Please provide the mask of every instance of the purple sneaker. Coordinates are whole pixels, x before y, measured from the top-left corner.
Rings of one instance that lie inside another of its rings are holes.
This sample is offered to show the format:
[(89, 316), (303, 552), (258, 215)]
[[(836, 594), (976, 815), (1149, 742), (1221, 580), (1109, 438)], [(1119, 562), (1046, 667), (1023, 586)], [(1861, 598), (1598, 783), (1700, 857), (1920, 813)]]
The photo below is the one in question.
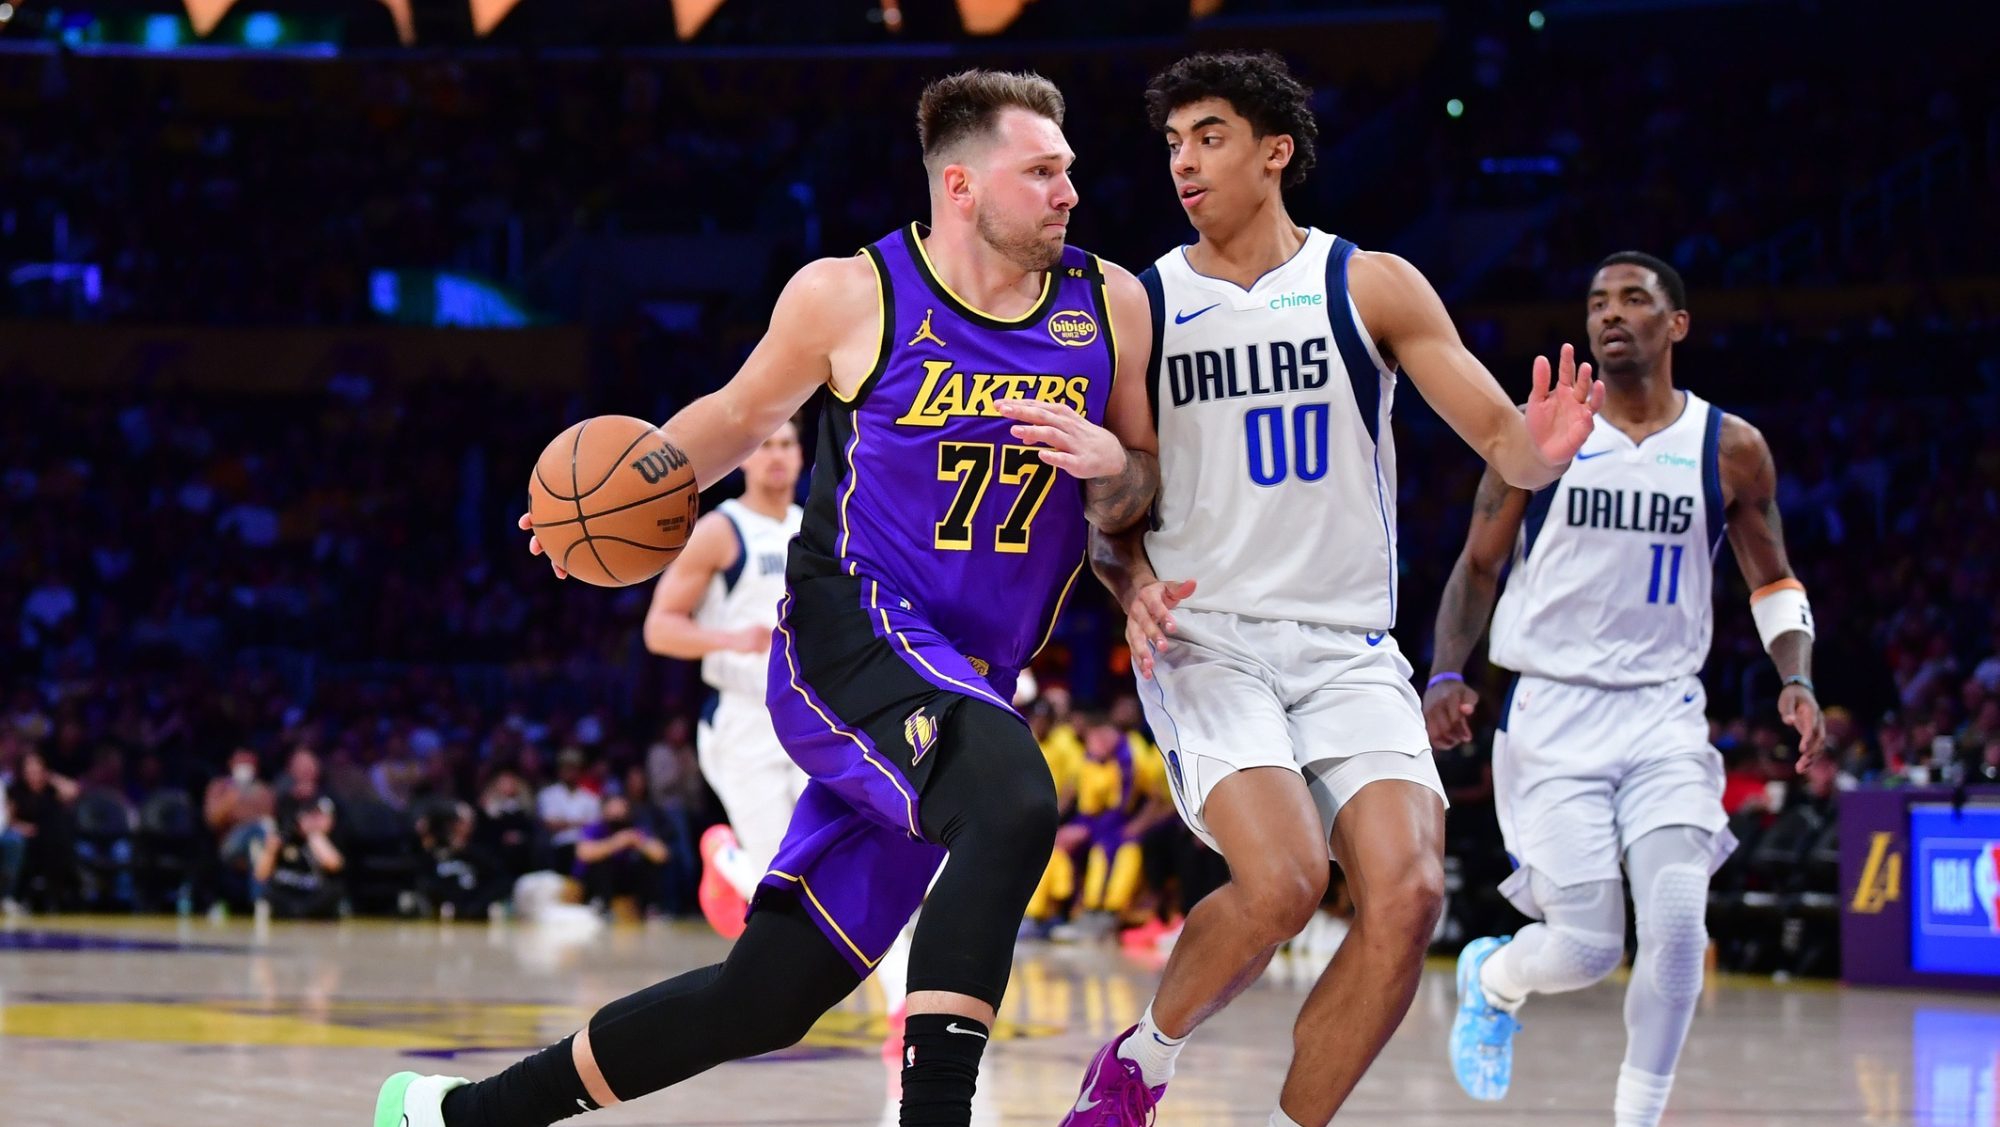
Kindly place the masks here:
[(1156, 1108), (1167, 1086), (1147, 1088), (1138, 1064), (1118, 1056), (1117, 1049), (1137, 1030), (1135, 1025), (1100, 1049), (1093, 1059), (1075, 1105), (1062, 1122), (1061, 1127), (1144, 1127), (1152, 1123)]

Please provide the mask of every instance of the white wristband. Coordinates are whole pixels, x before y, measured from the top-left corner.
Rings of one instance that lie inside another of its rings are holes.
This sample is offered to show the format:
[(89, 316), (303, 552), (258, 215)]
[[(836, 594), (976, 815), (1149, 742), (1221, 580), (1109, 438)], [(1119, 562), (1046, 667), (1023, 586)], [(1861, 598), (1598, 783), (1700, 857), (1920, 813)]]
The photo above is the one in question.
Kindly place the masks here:
[(1796, 579), (1786, 579), (1767, 585), (1751, 595), (1751, 610), (1764, 648), (1768, 651), (1779, 636), (1794, 631), (1803, 631), (1810, 638), (1815, 636), (1814, 622), (1804, 586)]

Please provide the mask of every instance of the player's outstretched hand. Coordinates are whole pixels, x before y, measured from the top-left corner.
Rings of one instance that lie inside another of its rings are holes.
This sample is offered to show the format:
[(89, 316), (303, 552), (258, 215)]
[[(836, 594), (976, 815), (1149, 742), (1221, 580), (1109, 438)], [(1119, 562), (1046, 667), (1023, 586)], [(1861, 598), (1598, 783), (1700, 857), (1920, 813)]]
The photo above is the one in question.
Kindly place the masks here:
[(1591, 434), (1594, 416), (1601, 408), (1605, 393), (1604, 384), (1593, 378), (1591, 365), (1587, 362), (1577, 366), (1572, 345), (1564, 344), (1561, 350), (1554, 386), (1550, 386), (1551, 367), (1546, 357), (1537, 357), (1525, 418), (1531, 440), (1544, 461), (1552, 467), (1569, 464)]
[(1442, 680), (1425, 691), (1422, 702), (1427, 731), (1433, 747), (1440, 750), (1461, 746), (1472, 739), (1470, 720), (1479, 698), (1477, 691), (1461, 680)]
[(1127, 464), (1126, 448), (1112, 432), (1087, 420), (1066, 404), (1008, 398), (994, 403), (1000, 414), (1015, 421), (1010, 433), (1019, 441), (1048, 448), (1041, 453), (1041, 461), (1080, 479), (1103, 477), (1124, 472)]
[(1826, 737), (1824, 716), (1814, 695), (1801, 685), (1793, 684), (1785, 686), (1778, 702), (1781, 720), (1800, 735), (1800, 756), (1797, 762), (1797, 770), (1804, 773), (1824, 752)]
[[(530, 532), (529, 550), (532, 555), (544, 555), (544, 550), (539, 538), (532, 534), (533, 527), (531, 515), (524, 512), (518, 520), (518, 526), (521, 530)], [(568, 573), (551, 558), (549, 563), (557, 579), (566, 579)]]
[(1135, 671), (1141, 679), (1152, 679), (1155, 653), (1168, 648), (1170, 636), (1178, 629), (1170, 613), (1195, 591), (1195, 580), (1165, 581), (1157, 579), (1137, 587), (1125, 608), (1127, 614), (1126, 635)]

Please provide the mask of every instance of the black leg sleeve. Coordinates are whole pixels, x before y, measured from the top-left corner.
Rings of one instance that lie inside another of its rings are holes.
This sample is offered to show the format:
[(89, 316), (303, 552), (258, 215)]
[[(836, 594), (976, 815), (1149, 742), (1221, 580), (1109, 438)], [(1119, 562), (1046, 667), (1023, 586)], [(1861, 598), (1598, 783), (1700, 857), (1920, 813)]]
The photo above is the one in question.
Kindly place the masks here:
[(1018, 925), (1052, 851), (1057, 824), (1056, 795), (1046, 762), (1026, 726), (1017, 716), (969, 699), (955, 708), (944, 724), (936, 763), (921, 797), (922, 828), (929, 839), (945, 846), (950, 857), (920, 916), (913, 941), (909, 981), (910, 991), (941, 990), (968, 995), (998, 1007), (1007, 984)]

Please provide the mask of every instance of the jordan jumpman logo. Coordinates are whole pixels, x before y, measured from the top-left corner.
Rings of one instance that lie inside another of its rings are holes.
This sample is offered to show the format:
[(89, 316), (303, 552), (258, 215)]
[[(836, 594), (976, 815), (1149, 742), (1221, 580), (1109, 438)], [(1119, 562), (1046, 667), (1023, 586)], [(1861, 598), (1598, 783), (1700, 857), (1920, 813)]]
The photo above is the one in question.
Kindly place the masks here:
[(928, 340), (943, 349), (949, 346), (934, 334), (931, 326), (934, 309), (927, 309), (923, 320), (915, 335), (906, 343), (906, 347), (914, 346), (923, 341)]

